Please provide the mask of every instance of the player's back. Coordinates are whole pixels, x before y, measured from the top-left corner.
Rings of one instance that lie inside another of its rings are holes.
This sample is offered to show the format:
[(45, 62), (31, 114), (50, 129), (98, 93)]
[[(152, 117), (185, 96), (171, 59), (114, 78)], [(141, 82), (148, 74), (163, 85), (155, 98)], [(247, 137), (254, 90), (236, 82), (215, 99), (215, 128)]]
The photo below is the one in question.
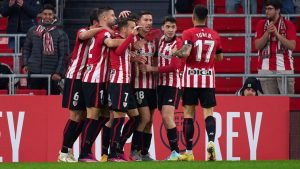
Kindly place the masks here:
[(187, 57), (186, 64), (194, 69), (195, 67), (208, 69), (213, 67), (214, 61), (216, 54), (217, 50), (221, 48), (220, 39), (219, 34), (215, 31), (209, 28), (205, 27), (199, 27), (201, 26), (192, 28), (189, 29), (184, 31), (183, 34), (183, 41), (190, 40), (192, 46), (191, 55)]

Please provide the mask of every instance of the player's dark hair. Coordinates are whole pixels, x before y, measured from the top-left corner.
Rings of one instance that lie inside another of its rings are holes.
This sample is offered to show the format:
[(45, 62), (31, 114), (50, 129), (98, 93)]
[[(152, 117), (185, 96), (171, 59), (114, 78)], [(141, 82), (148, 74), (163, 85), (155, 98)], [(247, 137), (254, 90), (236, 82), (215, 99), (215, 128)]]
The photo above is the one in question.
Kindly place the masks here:
[(208, 14), (208, 10), (207, 7), (206, 7), (202, 5), (196, 5), (194, 8), (193, 14), (197, 19), (202, 20), (206, 19)]
[(51, 10), (54, 12), (52, 13), (56, 13), (55, 8), (53, 5), (49, 4), (45, 4), (42, 9), (42, 11), (47, 10)]
[(115, 10), (113, 8), (109, 6), (104, 6), (106, 7), (101, 7), (100, 6), (98, 15), (100, 15), (104, 13), (105, 12), (109, 11), (110, 10)]
[(163, 25), (167, 22), (175, 23), (176, 25), (176, 19), (174, 17), (170, 16), (166, 16), (163, 21), (162, 24)]
[(129, 18), (121, 18), (118, 22), (118, 28), (120, 29), (129, 25), (128, 24), (129, 21), (136, 22), (136, 20), (132, 18), (128, 17)]
[(265, 0), (264, 3), (265, 3), (265, 7), (270, 5), (274, 7), (276, 9), (281, 9), (282, 5), (282, 4), (281, 0)]
[(90, 15), (90, 25), (93, 25), (93, 21), (98, 21), (99, 23), (98, 17), (99, 9), (97, 8), (95, 8), (91, 10)]
[(139, 12), (138, 15), (138, 19), (142, 19), (140, 18), (144, 15), (151, 15), (153, 14), (149, 11), (143, 10)]

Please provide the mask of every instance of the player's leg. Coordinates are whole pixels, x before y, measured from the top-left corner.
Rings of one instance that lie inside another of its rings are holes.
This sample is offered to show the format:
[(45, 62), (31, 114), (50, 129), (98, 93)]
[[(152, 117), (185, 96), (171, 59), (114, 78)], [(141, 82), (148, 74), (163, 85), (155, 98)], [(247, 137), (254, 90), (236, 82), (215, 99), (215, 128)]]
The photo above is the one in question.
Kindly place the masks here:
[(138, 124), (136, 129), (133, 133), (131, 148), (130, 160), (135, 161), (141, 161), (140, 150), (142, 149), (143, 133), (144, 130), (146, 126), (150, 121), (150, 111), (148, 106), (147, 99), (145, 96), (145, 91), (141, 89), (137, 89), (135, 92), (136, 97), (137, 101), (137, 106), (140, 118), (139, 124)]
[(102, 133), (102, 147), (101, 162), (107, 162), (108, 160), (108, 152), (110, 141), (110, 131), (112, 124), (114, 118), (113, 113), (110, 113), (110, 118), (108, 122), (104, 125)]
[(147, 101), (148, 108), (144, 109), (145, 112), (149, 111), (150, 117), (150, 119), (148, 123), (147, 123), (143, 132), (143, 138), (141, 156), (143, 161), (153, 161), (154, 159), (150, 157), (149, 150), (151, 144), (152, 136), (153, 117), (155, 109), (157, 108), (157, 94), (155, 89), (147, 89), (145, 92), (145, 97)]
[(63, 97), (62, 106), (69, 109), (69, 113), (70, 115), (68, 120), (65, 126), (63, 136), (63, 142), (61, 150), (59, 153), (58, 161), (61, 162), (77, 162), (77, 161), (74, 157), (71, 151), (74, 143), (80, 134), (82, 130), (83, 124), (83, 122), (86, 116), (86, 110), (83, 96), (81, 80), (70, 79), (66, 79), (65, 84), (65, 89), (63, 92)]
[(114, 162), (125, 161), (118, 156), (118, 151), (120, 148), (120, 144), (121, 130), (124, 123), (126, 112), (127, 114), (128, 102), (128, 97), (129, 93), (126, 89), (126, 85), (122, 84), (112, 83), (110, 83), (108, 88), (109, 96), (109, 103), (111, 111), (113, 111), (113, 117), (114, 117), (111, 128), (110, 133), (110, 149), (109, 160)]
[(79, 157), (79, 161), (86, 162), (96, 162), (96, 160), (90, 152), (91, 146), (92, 148), (93, 141), (92, 141), (95, 135), (95, 132), (97, 129), (99, 122), (98, 123), (100, 109), (98, 107), (100, 106), (99, 101), (101, 97), (101, 92), (99, 91), (100, 87), (100, 84), (96, 83), (83, 83), (84, 98), (85, 98), (87, 110), (87, 117), (85, 121), (84, 122), (83, 130), (82, 131), (81, 151)]
[(158, 109), (160, 110), (162, 118), (163, 123), (166, 129), (168, 141), (169, 141), (170, 149), (171, 153), (167, 160), (176, 161), (178, 160), (180, 155), (179, 152), (177, 130), (176, 125), (174, 121), (174, 115), (175, 107), (177, 107), (179, 102), (179, 89), (173, 87), (165, 86), (158, 86), (157, 91), (158, 105)]
[(132, 134), (136, 129), (140, 121), (140, 118), (136, 103), (136, 99), (130, 86), (128, 88), (129, 97), (128, 104), (128, 113), (129, 119), (126, 124), (125, 124), (123, 129), (121, 138), (120, 143), (120, 152), (122, 156), (124, 146), (127, 140)]
[(192, 152), (193, 146), (194, 126), (194, 119), (196, 110), (195, 109), (196, 105), (198, 104), (197, 89), (189, 88), (184, 88), (182, 97), (184, 110), (184, 119), (183, 130), (184, 136), (186, 143), (186, 151), (185, 153), (181, 155), (180, 159), (186, 161), (192, 161), (194, 160), (193, 151)]
[(213, 116), (213, 107), (215, 107), (216, 106), (215, 89), (207, 88), (203, 89), (201, 89), (200, 94), (200, 101), (204, 115), (206, 130), (208, 137), (208, 141), (209, 141), (207, 149), (208, 156), (207, 160), (211, 161), (215, 161), (216, 159), (214, 142), (215, 138), (216, 129), (216, 125), (215, 120)]

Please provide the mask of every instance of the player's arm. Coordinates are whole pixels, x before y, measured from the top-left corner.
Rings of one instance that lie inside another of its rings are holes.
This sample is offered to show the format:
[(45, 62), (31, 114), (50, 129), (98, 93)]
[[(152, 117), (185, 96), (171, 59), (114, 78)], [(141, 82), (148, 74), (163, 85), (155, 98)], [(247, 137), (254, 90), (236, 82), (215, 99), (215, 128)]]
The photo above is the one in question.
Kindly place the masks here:
[(265, 21), (261, 21), (257, 23), (256, 30), (255, 48), (258, 50), (260, 50), (265, 47), (265, 46), (269, 39), (269, 32), (267, 31), (263, 32), (264, 28)]
[(82, 40), (86, 40), (91, 38), (95, 36), (95, 34), (96, 34), (100, 31), (104, 29), (111, 31), (113, 31), (109, 29), (111, 28), (105, 27), (98, 27), (100, 28), (96, 28), (80, 32), (78, 36), (79, 39)]
[(180, 50), (175, 50), (177, 49), (172, 50), (173, 52), (173, 54), (171, 55), (176, 56), (181, 58), (185, 58), (189, 56), (191, 52), (192, 46), (191, 42), (188, 42), (184, 44)]
[(124, 39), (116, 39), (106, 38), (104, 41), (104, 43), (107, 47), (112, 48), (118, 47), (120, 44), (124, 42)]
[(222, 61), (223, 59), (223, 55), (221, 43), (221, 42), (219, 35), (216, 41), (217, 41), (216, 55), (215, 59), (218, 61)]
[(176, 57), (172, 57), (171, 59), (171, 63), (168, 65), (159, 67), (157, 66), (144, 65), (140, 65), (141, 70), (147, 72), (155, 72), (164, 73), (173, 72), (180, 68), (181, 64), (181, 59)]
[(223, 59), (223, 53), (216, 53), (216, 60), (218, 61), (222, 61)]
[(118, 55), (123, 55), (130, 44), (131, 42), (132, 44), (133, 38), (134, 36), (138, 34), (138, 28), (140, 28), (140, 26), (136, 26), (133, 30), (131, 34), (118, 46), (115, 52)]
[(278, 31), (276, 27), (274, 25), (274, 31), (275, 35), (280, 42), (288, 49), (293, 51), (296, 47), (296, 30), (293, 24), (290, 24), (289, 26), (288, 24), (287, 37), (282, 36)]

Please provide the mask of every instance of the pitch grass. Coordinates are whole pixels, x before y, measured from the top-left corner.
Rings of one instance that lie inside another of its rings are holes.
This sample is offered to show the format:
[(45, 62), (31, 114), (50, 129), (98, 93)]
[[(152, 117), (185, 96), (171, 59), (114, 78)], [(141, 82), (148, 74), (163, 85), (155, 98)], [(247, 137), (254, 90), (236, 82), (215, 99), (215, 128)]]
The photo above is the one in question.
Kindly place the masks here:
[(291, 160), (287, 161), (228, 161), (206, 162), (202, 161), (192, 162), (167, 162), (163, 161), (155, 162), (144, 162), (110, 163), (112, 162), (106, 163), (71, 163), (73, 164), (67, 163), (0, 163), (0, 169), (102, 169), (100, 168), (107, 169), (300, 169), (300, 160)]

